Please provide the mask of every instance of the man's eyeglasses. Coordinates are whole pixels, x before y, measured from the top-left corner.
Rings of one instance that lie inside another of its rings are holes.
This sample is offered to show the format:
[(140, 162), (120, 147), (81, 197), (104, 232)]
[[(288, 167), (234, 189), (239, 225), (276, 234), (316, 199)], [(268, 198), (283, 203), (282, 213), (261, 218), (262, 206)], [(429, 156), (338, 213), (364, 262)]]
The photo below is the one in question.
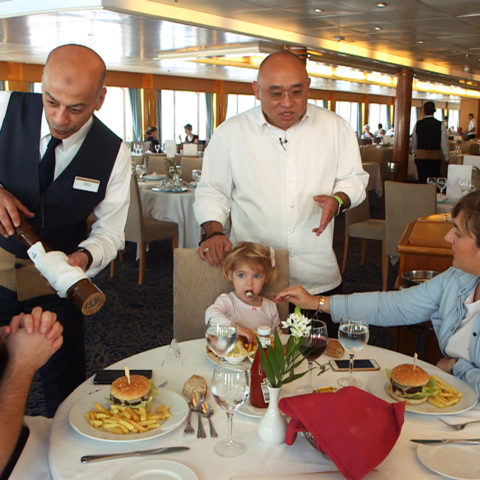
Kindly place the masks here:
[(281, 101), (288, 97), (292, 100), (298, 100), (305, 96), (305, 89), (301, 87), (296, 87), (289, 90), (282, 90), (278, 89), (272, 90), (265, 90), (258, 86), (258, 88), (266, 93), (272, 101)]

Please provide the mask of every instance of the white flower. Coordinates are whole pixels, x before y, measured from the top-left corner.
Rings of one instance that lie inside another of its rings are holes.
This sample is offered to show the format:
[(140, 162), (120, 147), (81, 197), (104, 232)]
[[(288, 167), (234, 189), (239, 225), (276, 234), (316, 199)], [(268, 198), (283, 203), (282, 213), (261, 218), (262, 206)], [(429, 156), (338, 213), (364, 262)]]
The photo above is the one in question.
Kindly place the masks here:
[(298, 338), (308, 336), (311, 328), (310, 323), (310, 319), (301, 314), (293, 313), (289, 315), (286, 321), (282, 321), (282, 328), (286, 329), (290, 329), (291, 336)]

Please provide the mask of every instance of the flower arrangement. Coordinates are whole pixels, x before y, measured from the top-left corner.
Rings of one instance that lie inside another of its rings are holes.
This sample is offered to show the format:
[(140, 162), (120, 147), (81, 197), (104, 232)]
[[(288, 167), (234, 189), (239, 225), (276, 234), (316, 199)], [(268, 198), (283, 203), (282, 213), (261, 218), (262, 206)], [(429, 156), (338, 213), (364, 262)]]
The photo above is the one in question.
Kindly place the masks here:
[(277, 331), (275, 333), (273, 346), (268, 345), (266, 354), (263, 349), (259, 348), (260, 361), (267, 378), (273, 388), (278, 388), (303, 376), (309, 371), (308, 369), (299, 373), (295, 373), (295, 368), (299, 366), (303, 361), (303, 356), (300, 350), (301, 345), (305, 342), (306, 337), (310, 334), (311, 325), (310, 327), (311, 320), (301, 314), (300, 308), (296, 307), (294, 313), (290, 314), (287, 320), (282, 322), (282, 328), (289, 328), (291, 333), (285, 348), (282, 344)]

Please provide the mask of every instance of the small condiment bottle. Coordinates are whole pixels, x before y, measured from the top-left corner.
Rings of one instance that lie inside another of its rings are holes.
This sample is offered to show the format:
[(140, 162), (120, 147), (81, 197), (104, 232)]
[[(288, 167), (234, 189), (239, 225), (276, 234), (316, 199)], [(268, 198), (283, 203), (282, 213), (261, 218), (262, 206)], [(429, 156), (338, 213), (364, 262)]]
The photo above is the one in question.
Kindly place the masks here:
[(262, 347), (265, 353), (267, 353), (267, 346), (271, 344), (271, 327), (267, 326), (260, 326), (257, 330), (257, 334), (260, 344), (257, 349), (251, 369), (250, 398), (250, 403), (254, 406), (260, 408), (265, 408), (268, 406), (269, 398), (268, 389), (266, 383), (266, 375), (262, 367), (260, 359), (259, 350)]

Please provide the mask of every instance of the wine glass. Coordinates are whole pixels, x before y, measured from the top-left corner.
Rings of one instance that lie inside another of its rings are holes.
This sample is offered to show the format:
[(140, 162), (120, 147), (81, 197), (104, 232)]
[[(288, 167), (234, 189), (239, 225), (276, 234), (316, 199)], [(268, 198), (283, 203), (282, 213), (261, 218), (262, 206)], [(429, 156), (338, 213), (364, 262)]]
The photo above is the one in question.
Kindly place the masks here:
[(201, 173), (203, 172), (199, 169), (193, 169), (192, 172), (192, 179), (197, 185), (201, 178)]
[(467, 178), (460, 178), (458, 181), (460, 189), (461, 189), (462, 195), (463, 196), (474, 191), (476, 189), (474, 185), (472, 185), (471, 180)]
[(227, 354), (234, 348), (237, 338), (237, 330), (234, 321), (229, 321), (222, 317), (221, 322), (223, 323), (219, 323), (219, 319), (213, 316), (208, 321), (205, 336), (209, 347), (220, 358), (222, 363), (224, 360), (223, 356)]
[(444, 177), (438, 177), (436, 181), (437, 187), (439, 188), (440, 192), (440, 193), (443, 197), (443, 192), (444, 192), (447, 185), (447, 179)]
[(137, 164), (135, 168), (136, 173), (140, 180), (142, 181), (146, 173), (146, 168), (144, 164)]
[(436, 185), (437, 183), (437, 178), (435, 177), (427, 177), (427, 181), (426, 179), (427, 184), (432, 184)]
[(355, 319), (347, 316), (343, 316), (339, 325), (338, 339), (341, 344), (348, 353), (349, 355), (349, 373), (348, 377), (343, 377), (338, 380), (338, 384), (341, 386), (350, 386), (363, 387), (363, 382), (352, 376), (354, 358), (355, 354), (364, 348), (368, 341), (369, 335), (369, 328), (367, 323), (362, 319)]
[(159, 153), (160, 151), (160, 144), (156, 144), (154, 147), (156, 153)]
[(300, 344), (299, 349), (302, 354), (308, 363), (309, 374), (309, 384), (297, 388), (297, 393), (310, 393), (314, 390), (313, 385), (313, 362), (323, 354), (327, 348), (328, 336), (327, 326), (326, 326), (325, 322), (317, 319), (313, 319), (310, 324), (311, 328), (308, 336), (303, 338)]
[(232, 435), (234, 411), (245, 402), (249, 392), (249, 387), (248, 374), (245, 365), (232, 365), (221, 363), (215, 367), (212, 379), (211, 390), (215, 400), (220, 407), (226, 411), (228, 422), (228, 440), (219, 442), (215, 445), (214, 450), (218, 455), (225, 457), (233, 457), (243, 454), (246, 450), (246, 446), (242, 443), (233, 440)]

